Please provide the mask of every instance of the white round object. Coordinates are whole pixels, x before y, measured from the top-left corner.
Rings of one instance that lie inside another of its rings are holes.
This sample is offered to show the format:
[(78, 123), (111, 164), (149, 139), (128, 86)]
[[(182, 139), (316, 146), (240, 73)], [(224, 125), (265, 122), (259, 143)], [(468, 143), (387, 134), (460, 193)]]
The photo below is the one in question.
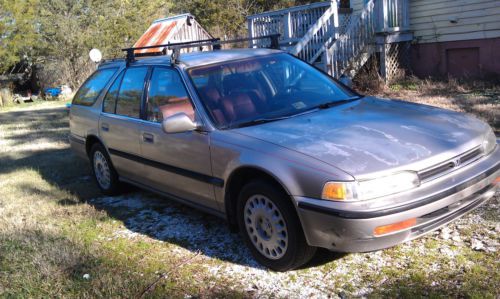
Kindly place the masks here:
[(95, 49), (90, 50), (89, 55), (91, 60), (96, 63), (100, 62), (102, 58), (102, 54), (100, 50), (93, 48)]

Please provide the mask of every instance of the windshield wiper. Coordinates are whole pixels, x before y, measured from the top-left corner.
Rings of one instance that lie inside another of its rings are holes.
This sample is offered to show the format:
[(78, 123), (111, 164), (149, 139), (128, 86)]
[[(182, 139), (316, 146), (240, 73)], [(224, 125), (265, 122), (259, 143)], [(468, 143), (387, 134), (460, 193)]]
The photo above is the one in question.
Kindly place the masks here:
[(358, 97), (353, 97), (346, 99), (333, 101), (320, 104), (314, 107), (314, 108), (323, 109), (327, 109), (336, 106), (340, 105), (357, 100), (361, 99), (363, 97), (360, 97), (356, 96)]
[(236, 128), (246, 127), (275, 121), (286, 119), (310, 113), (319, 109), (326, 109), (335, 106), (361, 99), (363, 97), (353, 97), (347, 99), (334, 101), (321, 104), (296, 114), (287, 115), (273, 118), (260, 118), (253, 120), (245, 122), (240, 123), (234, 126)]
[(303, 111), (299, 113), (281, 116), (273, 118), (261, 118), (241, 123), (236, 126), (238, 128), (242, 127), (255, 125), (269, 122), (281, 120), (290, 118), (298, 116), (308, 114), (319, 108), (315, 108), (313, 109), (309, 109), (305, 111)]
[(235, 127), (239, 128), (244, 127), (251, 126), (259, 124), (261, 124), (269, 122), (276, 121), (284, 119), (291, 117), (292, 116), (282, 116), (284, 117), (268, 118), (261, 118), (245, 122), (237, 124)]

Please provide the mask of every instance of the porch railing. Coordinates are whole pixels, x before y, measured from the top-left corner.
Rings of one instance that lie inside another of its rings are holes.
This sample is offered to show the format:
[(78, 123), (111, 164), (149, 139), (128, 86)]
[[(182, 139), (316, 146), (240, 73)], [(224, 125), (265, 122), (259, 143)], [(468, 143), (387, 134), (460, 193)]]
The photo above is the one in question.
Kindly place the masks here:
[(375, 5), (377, 12), (377, 32), (387, 32), (404, 31), (409, 30), (409, 4), (410, 6), (409, 0), (376, 0)]
[[(332, 76), (338, 77), (347, 72), (352, 76), (375, 50), (376, 36), (407, 31), (409, 30), (409, 0), (368, 0), (360, 14), (340, 14), (337, 6), (338, 0), (331, 0), (275, 11), (267, 12), (247, 17), (249, 37), (257, 37), (272, 34), (280, 34), (279, 44), (281, 48), (293, 54), (310, 63), (314, 63), (319, 67), (325, 68)], [(263, 41), (255, 41), (250, 47), (264, 47)]]
[[(256, 37), (274, 34), (280, 34), (279, 42), (283, 48), (288, 49), (302, 39), (313, 25), (323, 16), (326, 11), (330, 9), (334, 2), (336, 10), (336, 0), (331, 1), (314, 3), (307, 5), (298, 6), (280, 10), (261, 13), (247, 17), (248, 29), (249, 37)], [(263, 46), (255, 42), (252, 46)]]
[(329, 55), (332, 55), (331, 68), (331, 75), (338, 78), (354, 61), (366, 48), (370, 44), (373, 42), (376, 30), (376, 14), (374, 0), (370, 0), (365, 6), (358, 18), (353, 19), (350, 24), (345, 33), (337, 39), (329, 50)]
[(333, 0), (327, 10), (319, 17), (315, 23), (311, 25), (309, 29), (305, 34), (289, 51), (292, 54), (297, 56), (310, 63), (314, 63), (320, 56), (323, 52), (327, 50), (338, 36), (338, 26), (339, 28), (337, 1)]

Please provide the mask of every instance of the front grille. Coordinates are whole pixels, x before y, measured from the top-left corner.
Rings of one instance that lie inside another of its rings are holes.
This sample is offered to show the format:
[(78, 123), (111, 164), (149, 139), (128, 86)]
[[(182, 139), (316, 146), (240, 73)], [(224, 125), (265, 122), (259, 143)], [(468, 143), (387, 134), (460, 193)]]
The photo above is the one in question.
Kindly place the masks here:
[(471, 162), (477, 158), (482, 154), (482, 152), (481, 148), (478, 148), (460, 157), (460, 164), (462, 164), (462, 165), (468, 162)]
[(456, 157), (445, 162), (428, 168), (418, 172), (421, 181), (424, 182), (438, 177), (448, 173), (472, 162), (482, 156), (482, 149), (479, 147), (474, 149)]
[(438, 166), (425, 171), (419, 173), (420, 179), (421, 181), (425, 181), (440, 174), (445, 173), (454, 168), (455, 166), (456, 165), (452, 162), (448, 162), (443, 165)]

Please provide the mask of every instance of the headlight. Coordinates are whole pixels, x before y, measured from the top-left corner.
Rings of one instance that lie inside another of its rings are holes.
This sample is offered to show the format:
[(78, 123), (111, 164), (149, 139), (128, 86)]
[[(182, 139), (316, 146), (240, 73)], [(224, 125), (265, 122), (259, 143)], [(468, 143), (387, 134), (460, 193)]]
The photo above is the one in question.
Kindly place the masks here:
[(323, 189), (322, 198), (327, 200), (342, 201), (355, 201), (372, 199), (393, 194), (412, 189), (420, 185), (420, 181), (417, 172), (405, 171), (379, 178), (355, 182), (327, 182)]
[(485, 137), (485, 138), (482, 145), (483, 152), (486, 156), (487, 155), (493, 151), (496, 145), (496, 137), (492, 129), (490, 128), (489, 127), (489, 131)]
[(388, 176), (380, 178), (364, 181), (359, 182), (359, 199), (362, 200), (370, 199), (388, 195), (397, 193), (411, 189), (420, 186), (420, 181), (417, 172), (404, 171), (406, 172), (401, 172)]

